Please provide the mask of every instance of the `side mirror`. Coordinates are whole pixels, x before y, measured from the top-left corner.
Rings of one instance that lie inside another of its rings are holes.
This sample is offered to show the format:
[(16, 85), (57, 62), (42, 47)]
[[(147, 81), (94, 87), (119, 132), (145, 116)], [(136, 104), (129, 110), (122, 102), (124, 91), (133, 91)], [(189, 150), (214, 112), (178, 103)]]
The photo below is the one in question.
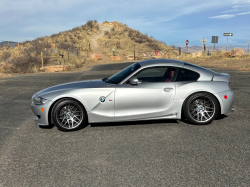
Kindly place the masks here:
[(138, 80), (136, 77), (132, 77), (129, 81), (130, 84), (133, 85), (137, 85), (139, 81)]

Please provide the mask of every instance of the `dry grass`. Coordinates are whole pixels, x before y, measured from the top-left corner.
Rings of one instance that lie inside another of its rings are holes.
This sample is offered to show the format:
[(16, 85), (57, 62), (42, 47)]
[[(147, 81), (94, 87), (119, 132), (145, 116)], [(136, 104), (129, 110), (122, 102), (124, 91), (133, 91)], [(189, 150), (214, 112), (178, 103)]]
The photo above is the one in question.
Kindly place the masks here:
[[(236, 57), (232, 58), (218, 57), (202, 57), (198, 58), (186, 58), (184, 61), (201, 66), (205, 66), (218, 67), (225, 69), (231, 69), (243, 71), (250, 71), (250, 57)], [(182, 58), (181, 60), (183, 60)]]
[(110, 31), (105, 31), (105, 32), (104, 36), (98, 39), (98, 43), (102, 48), (103, 52), (108, 56), (112, 56), (113, 54), (112, 50), (114, 47), (115, 51), (115, 55), (123, 57), (129, 55), (133, 55), (134, 51), (134, 46), (136, 52), (145, 51), (166, 50), (170, 48), (163, 42), (155, 40), (152, 36), (150, 38), (147, 34), (143, 34), (136, 30), (134, 30), (128, 27), (124, 24), (122, 24), (118, 22), (104, 22), (103, 24), (108, 27), (112, 27)]

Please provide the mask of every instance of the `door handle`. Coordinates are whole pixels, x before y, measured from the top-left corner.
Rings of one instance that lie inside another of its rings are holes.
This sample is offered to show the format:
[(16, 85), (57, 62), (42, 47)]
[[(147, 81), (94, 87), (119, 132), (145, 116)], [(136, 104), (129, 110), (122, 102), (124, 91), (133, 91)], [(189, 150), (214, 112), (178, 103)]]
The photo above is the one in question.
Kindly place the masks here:
[(164, 88), (164, 91), (167, 92), (171, 92), (175, 89), (171, 88)]

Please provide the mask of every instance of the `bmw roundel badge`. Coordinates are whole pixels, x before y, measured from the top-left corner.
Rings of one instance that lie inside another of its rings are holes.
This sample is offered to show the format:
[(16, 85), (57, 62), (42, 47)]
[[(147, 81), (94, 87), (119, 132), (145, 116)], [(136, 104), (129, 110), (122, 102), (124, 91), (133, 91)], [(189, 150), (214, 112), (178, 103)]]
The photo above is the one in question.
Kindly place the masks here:
[(101, 97), (100, 98), (100, 102), (103, 102), (101, 103), (105, 102), (105, 97), (103, 96)]

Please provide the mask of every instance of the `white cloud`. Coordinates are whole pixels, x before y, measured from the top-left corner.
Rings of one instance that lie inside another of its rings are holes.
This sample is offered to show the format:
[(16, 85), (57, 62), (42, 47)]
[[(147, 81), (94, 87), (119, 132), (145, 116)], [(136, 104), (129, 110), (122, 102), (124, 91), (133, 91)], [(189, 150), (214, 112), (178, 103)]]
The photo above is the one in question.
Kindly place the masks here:
[(250, 14), (250, 10), (249, 12), (244, 12), (236, 14), (234, 15), (245, 15)]
[(232, 9), (234, 10), (230, 10), (222, 12), (223, 13), (234, 12), (239, 10), (237, 9)]
[(250, 3), (250, 0), (234, 0), (233, 3), (237, 4), (238, 3)]
[(234, 15), (224, 14), (226, 15), (222, 15), (210, 17), (208, 18), (212, 19), (229, 19), (233, 17), (235, 17), (235, 15)]

